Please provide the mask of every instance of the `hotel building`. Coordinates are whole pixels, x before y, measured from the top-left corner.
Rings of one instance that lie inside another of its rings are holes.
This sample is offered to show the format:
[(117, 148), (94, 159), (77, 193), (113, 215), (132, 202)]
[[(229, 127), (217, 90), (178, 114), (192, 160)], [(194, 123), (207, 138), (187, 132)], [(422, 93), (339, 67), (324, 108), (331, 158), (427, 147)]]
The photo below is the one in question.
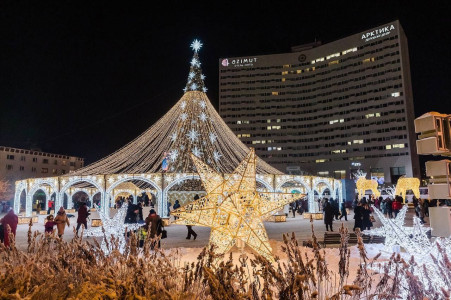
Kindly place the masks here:
[(308, 174), (334, 177), (338, 179), (350, 179), (358, 168), (380, 182), (395, 183), (401, 175), (420, 177), (419, 162), (415, 147), (414, 113), (407, 40), (399, 21), (395, 21), (325, 44), (316, 43), (293, 47), (291, 53), (219, 59), (219, 95), (220, 115), (237, 136), (247, 145), (256, 149), (258, 155), (268, 163), (284, 172), (294, 174)]
[(56, 176), (66, 174), (84, 166), (84, 159), (82, 158), (71, 156), (55, 154), (38, 151), (22, 149), (0, 146), (0, 179), (5, 179), (13, 181), (29, 178), (46, 177)]

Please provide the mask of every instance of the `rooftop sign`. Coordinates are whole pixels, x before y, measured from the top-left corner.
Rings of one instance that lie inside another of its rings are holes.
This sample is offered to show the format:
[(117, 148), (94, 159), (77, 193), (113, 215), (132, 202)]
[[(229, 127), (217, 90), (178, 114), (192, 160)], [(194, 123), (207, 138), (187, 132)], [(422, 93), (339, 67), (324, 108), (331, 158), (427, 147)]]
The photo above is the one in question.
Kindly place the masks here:
[(365, 40), (365, 42), (389, 35), (391, 32), (391, 31), (395, 29), (395, 26), (392, 24), (364, 33), (361, 38), (363, 40)]

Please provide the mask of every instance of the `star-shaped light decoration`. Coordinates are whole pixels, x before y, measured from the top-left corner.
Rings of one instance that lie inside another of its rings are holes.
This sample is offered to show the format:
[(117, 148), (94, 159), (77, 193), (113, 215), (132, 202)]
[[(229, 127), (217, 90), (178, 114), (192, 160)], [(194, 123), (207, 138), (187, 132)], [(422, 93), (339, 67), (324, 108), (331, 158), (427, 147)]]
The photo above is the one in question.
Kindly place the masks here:
[(184, 121), (188, 118), (188, 115), (186, 113), (182, 113), (180, 116), (181, 120)]
[(178, 156), (178, 151), (177, 149), (173, 149), (169, 154), (170, 160), (173, 162), (175, 162)]
[(175, 141), (177, 138), (177, 133), (175, 132), (170, 135), (171, 141)]
[(218, 162), (222, 156), (220, 153), (215, 150), (213, 153), (213, 157), (216, 162)]
[(372, 206), (375, 213), (381, 222), (383, 226), (369, 230), (364, 230), (363, 233), (368, 235), (383, 236), (385, 237), (385, 247), (387, 251), (392, 251), (392, 246), (399, 245), (400, 236), (402, 236), (406, 233), (411, 234), (413, 229), (412, 227), (408, 227), (404, 226), (406, 213), (408, 208), (406, 204), (399, 212), (395, 219), (390, 219), (385, 217), (383, 213), (378, 209), (376, 207)]
[(109, 239), (113, 237), (118, 240), (119, 250), (122, 254), (126, 246), (125, 231), (132, 231), (137, 229), (144, 224), (135, 223), (129, 224), (124, 224), (128, 205), (124, 204), (117, 212), (113, 218), (106, 216), (99, 207), (95, 205), (100, 217), (102, 223), (102, 227), (94, 227), (89, 228), (84, 231), (84, 236), (105, 237), (104, 234), (109, 243), (107, 244), (104, 238), (102, 241), (101, 248), (105, 254), (109, 254), (112, 250), (112, 246)]
[(189, 141), (193, 142), (198, 139), (199, 134), (195, 129), (191, 129), (186, 136), (191, 140)]
[(197, 146), (195, 146), (194, 149), (192, 149), (193, 156), (194, 155), (197, 157), (203, 156), (201, 155), (203, 154), (200, 149), (197, 148)]
[(205, 94), (208, 90), (208, 88), (204, 87), (203, 86), (202, 90)]
[(235, 170), (233, 174), (222, 176), (195, 156), (191, 156), (206, 191), (207, 195), (170, 213), (179, 217), (176, 224), (206, 226), (211, 228), (210, 243), (215, 245), (217, 253), (225, 253), (233, 247), (237, 240), (241, 240), (258, 253), (270, 261), (274, 262), (267, 234), (261, 217), (280, 209), (285, 205), (303, 197), (302, 194), (258, 192), (256, 186), (256, 168), (257, 158), (253, 148)]
[(186, 102), (184, 100), (181, 104), (182, 111), (183, 110), (184, 110), (186, 106)]
[(215, 142), (217, 138), (217, 137), (214, 133), (210, 133), (209, 136), (210, 141), (212, 144), (215, 143)]
[(202, 46), (203, 45), (199, 40), (195, 39), (191, 44), (190, 47), (196, 52), (198, 52)]
[(190, 72), (188, 77), (190, 78), (188, 79), (191, 79), (195, 77), (195, 73), (194, 72)]
[(199, 119), (204, 122), (207, 120), (207, 115), (203, 112), (199, 115)]
[(199, 106), (203, 109), (205, 109), (206, 105), (205, 100), (204, 102), (203, 100), (199, 102)]

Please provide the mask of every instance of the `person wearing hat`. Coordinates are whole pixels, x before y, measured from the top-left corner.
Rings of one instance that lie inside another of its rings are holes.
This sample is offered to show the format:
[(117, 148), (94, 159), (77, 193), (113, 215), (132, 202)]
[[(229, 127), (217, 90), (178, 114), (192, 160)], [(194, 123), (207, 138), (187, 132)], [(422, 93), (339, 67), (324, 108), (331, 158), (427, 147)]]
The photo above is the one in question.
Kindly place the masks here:
[(9, 235), (9, 231), (15, 238), (16, 234), (16, 231), (18, 223), (18, 217), (14, 212), (12, 208), (1, 220), (0, 218), (0, 223), (2, 224), (3, 230), (3, 242), (6, 247), (9, 248), (10, 244)]
[[(154, 209), (150, 209), (149, 214), (145, 221), (146, 225), (147, 225), (149, 237), (152, 239), (156, 238), (157, 236), (161, 234), (162, 228), (163, 226), (162, 221), (160, 217), (156, 212)], [(153, 242), (152, 246), (152, 250), (153, 249), (155, 245)], [(160, 241), (158, 241), (158, 247), (160, 247)]]
[(57, 215), (54, 220), (57, 225), (58, 237), (61, 238), (64, 233), (66, 225), (67, 223), (67, 226), (70, 226), (70, 223), (66, 213), (64, 209), (65, 208), (61, 206), (58, 212), (57, 211)]

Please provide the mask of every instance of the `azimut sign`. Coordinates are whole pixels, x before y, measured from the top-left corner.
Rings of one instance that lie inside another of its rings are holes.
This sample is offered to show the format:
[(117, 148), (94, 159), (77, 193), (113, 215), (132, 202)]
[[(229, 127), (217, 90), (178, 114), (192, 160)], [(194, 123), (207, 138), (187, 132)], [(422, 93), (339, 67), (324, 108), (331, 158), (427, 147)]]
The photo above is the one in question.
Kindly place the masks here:
[(257, 62), (257, 58), (255, 57), (252, 57), (250, 58), (229, 59), (222, 59), (221, 64), (225, 67), (231, 66), (236, 67), (252, 66)]
[(392, 23), (392, 25), (388, 25), (363, 34), (362, 35), (361, 39), (364, 40), (365, 40), (365, 42), (379, 38), (390, 34), (393, 29), (394, 31), (395, 27)]

